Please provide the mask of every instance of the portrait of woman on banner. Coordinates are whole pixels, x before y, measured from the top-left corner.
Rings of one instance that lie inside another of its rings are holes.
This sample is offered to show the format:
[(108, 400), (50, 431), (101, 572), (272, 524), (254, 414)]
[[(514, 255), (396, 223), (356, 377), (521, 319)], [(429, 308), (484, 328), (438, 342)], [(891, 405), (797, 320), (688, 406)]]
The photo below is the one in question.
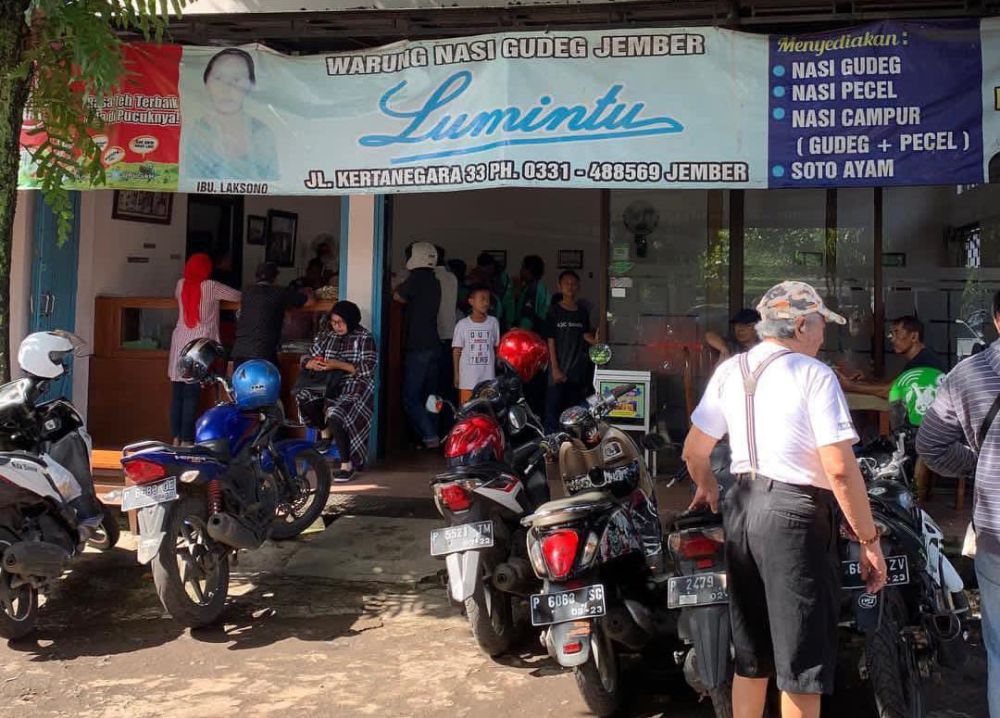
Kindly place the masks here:
[(186, 176), (201, 180), (225, 179), (230, 180), (262, 181), (279, 179), (279, 172), (274, 132), (265, 123), (248, 113), (245, 106), (247, 98), (256, 86), (256, 71), (253, 58), (248, 52), (237, 48), (228, 48), (217, 53), (208, 61), (202, 76), (206, 99), (202, 103), (203, 114), (193, 122), (184, 126), (182, 132), (182, 171)]

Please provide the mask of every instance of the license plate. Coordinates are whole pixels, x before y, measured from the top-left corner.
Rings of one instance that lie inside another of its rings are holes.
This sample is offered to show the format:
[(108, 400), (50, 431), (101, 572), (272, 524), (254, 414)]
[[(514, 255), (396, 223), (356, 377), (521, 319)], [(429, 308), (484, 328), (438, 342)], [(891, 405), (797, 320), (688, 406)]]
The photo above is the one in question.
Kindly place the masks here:
[(178, 499), (177, 486), (177, 481), (174, 476), (163, 481), (152, 484), (126, 487), (123, 492), (121, 510), (126, 511), (142, 508)]
[(482, 521), (434, 530), (430, 534), (430, 555), (435, 556), (441, 556), (453, 553), (492, 547), (494, 544), (493, 525), (492, 521)]
[(668, 608), (674, 609), (728, 603), (729, 598), (726, 572), (713, 572), (670, 578), (668, 582)]
[(603, 585), (598, 584), (577, 589), (546, 594), (533, 594), (530, 598), (531, 623), (535, 626), (540, 626), (599, 617), (606, 614), (605, 598)]
[[(886, 586), (895, 586), (908, 584), (910, 580), (907, 557), (903, 555), (886, 557), (887, 577)], [(860, 589), (866, 586), (861, 576), (860, 561), (843, 561), (842, 588), (846, 590)]]

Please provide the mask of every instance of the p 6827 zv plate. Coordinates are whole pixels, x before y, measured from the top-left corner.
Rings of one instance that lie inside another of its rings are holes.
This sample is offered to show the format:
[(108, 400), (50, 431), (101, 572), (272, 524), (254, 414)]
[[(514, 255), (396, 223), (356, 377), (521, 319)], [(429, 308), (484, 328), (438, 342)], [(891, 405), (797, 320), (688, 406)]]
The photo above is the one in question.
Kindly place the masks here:
[[(885, 558), (887, 571), (886, 586), (906, 585), (910, 581), (907, 557), (903, 555), (898, 556), (890, 556)], [(842, 561), (842, 588), (846, 590), (860, 589), (866, 586), (861, 576), (860, 561)]]
[(430, 554), (436, 557), (458, 552), (488, 548), (494, 545), (493, 525), (492, 521), (482, 521), (434, 530), (430, 534)]
[(578, 589), (544, 594), (533, 594), (529, 601), (532, 625), (540, 626), (598, 617), (606, 615), (605, 593), (603, 585), (597, 584)]
[(674, 609), (728, 603), (727, 577), (725, 572), (711, 572), (670, 578), (668, 584), (668, 608)]
[(123, 490), (121, 510), (126, 511), (142, 508), (178, 499), (176, 477), (172, 477), (156, 483), (129, 487)]

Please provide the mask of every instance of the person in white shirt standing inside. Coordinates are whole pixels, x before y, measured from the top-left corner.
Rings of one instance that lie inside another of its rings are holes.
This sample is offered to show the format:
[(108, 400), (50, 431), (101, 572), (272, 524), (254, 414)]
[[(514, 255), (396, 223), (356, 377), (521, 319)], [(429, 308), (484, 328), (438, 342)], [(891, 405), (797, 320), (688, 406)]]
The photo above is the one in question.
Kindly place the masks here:
[(472, 390), (479, 382), (495, 378), (495, 364), (496, 350), (500, 340), (500, 330), (497, 318), (488, 315), (491, 301), (491, 289), (485, 286), (475, 286), (470, 289), (468, 300), (472, 314), (456, 324), (452, 343), (453, 349), (454, 383), (460, 394), (460, 401), (463, 405), (471, 396)]
[(774, 675), (782, 697), (782, 718), (819, 717), (822, 694), (832, 693), (837, 651), (837, 629), (840, 600), (840, 565), (837, 547), (837, 504), (861, 543), (861, 569), (869, 592), (879, 592), (885, 583), (885, 564), (863, 480), (851, 447), (858, 440), (841, 387), (833, 370), (815, 358), (823, 342), (826, 322), (844, 324), (847, 320), (827, 309), (813, 287), (800, 282), (784, 282), (767, 291), (757, 308), (763, 318), (756, 328), (763, 343), (719, 365), (692, 417), (693, 425), (684, 447), (684, 459), (698, 488), (690, 508), (708, 507), (719, 510), (719, 488), (709, 463), (713, 446), (728, 433), (732, 452), (732, 474), (738, 478), (724, 500), (725, 547), (729, 579), (730, 609), (736, 670), (732, 693), (734, 718), (762, 718), (769, 678)]

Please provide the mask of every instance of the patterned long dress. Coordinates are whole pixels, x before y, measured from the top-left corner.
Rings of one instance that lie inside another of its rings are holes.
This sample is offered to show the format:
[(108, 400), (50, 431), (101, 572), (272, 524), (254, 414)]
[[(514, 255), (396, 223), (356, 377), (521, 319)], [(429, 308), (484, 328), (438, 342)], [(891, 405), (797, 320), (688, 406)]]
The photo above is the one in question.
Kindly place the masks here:
[(374, 393), (375, 371), (378, 359), (373, 335), (365, 328), (359, 327), (343, 336), (328, 330), (317, 335), (309, 355), (303, 359), (303, 363), (314, 357), (337, 360), (351, 364), (355, 369), (354, 373), (344, 378), (337, 387), (335, 398), (327, 400), (325, 415), (337, 419), (345, 429), (350, 446), (350, 460), (356, 468), (364, 467), (367, 458), (369, 437), (374, 411)]

